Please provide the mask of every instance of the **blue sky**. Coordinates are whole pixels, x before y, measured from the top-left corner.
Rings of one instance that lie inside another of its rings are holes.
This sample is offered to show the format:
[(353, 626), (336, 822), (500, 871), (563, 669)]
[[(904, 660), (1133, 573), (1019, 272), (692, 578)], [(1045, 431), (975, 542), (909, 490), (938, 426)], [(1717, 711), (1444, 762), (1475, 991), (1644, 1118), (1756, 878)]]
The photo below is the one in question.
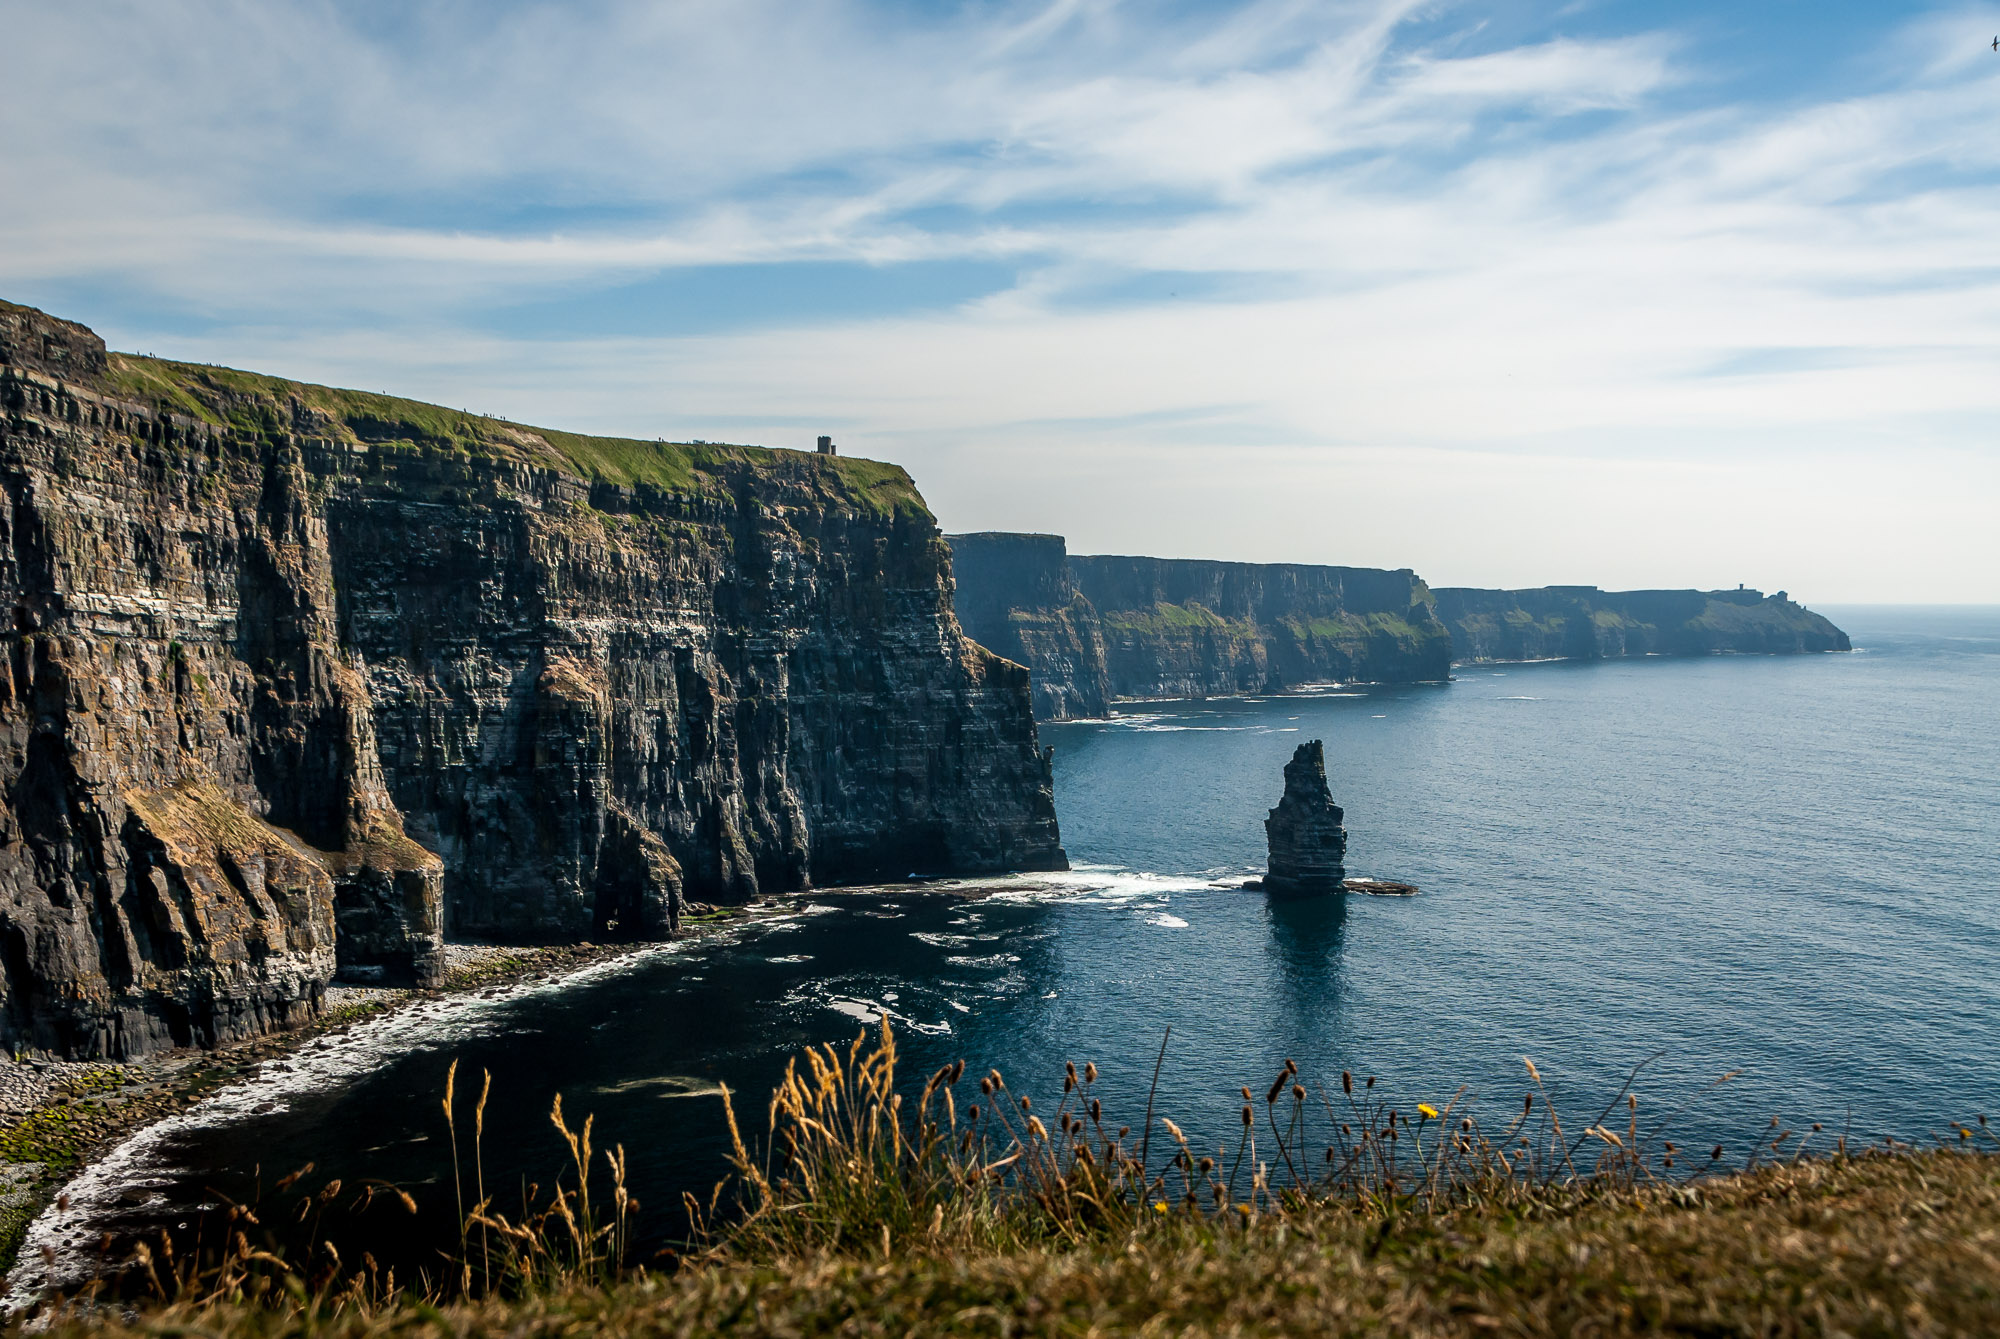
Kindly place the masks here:
[(2000, 599), (2000, 52), (2000, 8), (1844, 4), (988, 3), (584, 3), (0, 0), (8, 47), (0, 113), (0, 294), (88, 322), (115, 346), (390, 391), (582, 430), (800, 446), (829, 431), (850, 451), (908, 465), (946, 527), (1064, 532), (1075, 549), (1415, 567), (1436, 584), (1765, 585), (1817, 600)]

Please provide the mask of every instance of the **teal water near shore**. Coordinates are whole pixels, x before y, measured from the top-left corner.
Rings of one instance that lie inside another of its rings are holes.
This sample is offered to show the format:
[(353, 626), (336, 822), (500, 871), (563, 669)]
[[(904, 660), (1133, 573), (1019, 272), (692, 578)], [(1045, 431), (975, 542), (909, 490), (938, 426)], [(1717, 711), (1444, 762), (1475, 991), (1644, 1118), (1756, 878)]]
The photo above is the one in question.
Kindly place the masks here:
[[(240, 1199), (309, 1159), (325, 1174), (408, 1184), (434, 1214), (400, 1239), (412, 1261), (448, 1239), (452, 1190), (438, 1103), (447, 1061), (495, 1076), (485, 1161), (490, 1185), (550, 1180), (562, 1158), (545, 1112), (558, 1091), (570, 1113), (596, 1112), (599, 1144), (624, 1143), (657, 1234), (673, 1234), (680, 1190), (706, 1191), (721, 1171), (720, 1081), (739, 1091), (750, 1126), (789, 1054), (890, 1015), (913, 1075), (960, 1056), (1046, 1102), (1059, 1096), (1063, 1061), (1098, 1062), (1117, 1118), (1139, 1125), (1155, 1057), (1170, 1026), (1157, 1104), (1209, 1145), (1232, 1133), (1239, 1083), (1262, 1087), (1288, 1056), (1316, 1080), (1375, 1073), (1400, 1102), (1441, 1101), (1463, 1088), (1495, 1113), (1518, 1106), (1530, 1055), (1564, 1107), (1589, 1120), (1639, 1061), (1642, 1113), (1689, 1102), (1676, 1127), (1688, 1143), (1722, 1142), (1738, 1158), (1772, 1117), (1866, 1140), (1925, 1137), (2000, 1101), (2000, 609), (1829, 609), (1856, 641), (1853, 654), (1463, 667), (1450, 684), (1129, 707), (1108, 720), (1046, 726), (1072, 874), (960, 889), (924, 887), (804, 896), (772, 919), (597, 970), (565, 987), (441, 1003), (324, 1045), (227, 1100), (156, 1131), (107, 1165), (64, 1240), (185, 1221), (219, 1192)], [(1324, 738), (1334, 794), (1347, 810), (1351, 871), (1418, 883), (1421, 897), (1280, 904), (1229, 887), (1262, 867), (1262, 820), (1297, 742)]]

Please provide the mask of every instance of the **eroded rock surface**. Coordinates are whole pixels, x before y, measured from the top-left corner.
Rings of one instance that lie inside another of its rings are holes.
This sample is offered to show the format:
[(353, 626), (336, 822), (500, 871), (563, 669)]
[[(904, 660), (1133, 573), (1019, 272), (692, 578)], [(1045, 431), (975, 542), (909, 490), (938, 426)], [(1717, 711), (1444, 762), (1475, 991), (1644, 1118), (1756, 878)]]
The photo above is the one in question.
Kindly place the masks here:
[(1270, 892), (1293, 895), (1329, 894), (1343, 892), (1346, 839), (1342, 809), (1333, 802), (1325, 771), (1323, 742), (1315, 740), (1301, 744), (1284, 769), (1285, 789), (1278, 806), (1270, 810), (1266, 823), (1269, 852), (1268, 869), (1262, 886)]
[(131, 1055), (173, 1044), (212, 1044), (309, 1017), (332, 977), (424, 985), (440, 979), (444, 932), (555, 941), (671, 934), (684, 898), (719, 902), (861, 878), (1062, 867), (1047, 761), (1035, 738), (1026, 672), (965, 640), (950, 609), (949, 552), (904, 472), (873, 462), (743, 448), (686, 448), (540, 432), (432, 406), (112, 353), (86, 328), (0, 302), (0, 593), (9, 623), (0, 704), (0, 1044), (73, 1055)]

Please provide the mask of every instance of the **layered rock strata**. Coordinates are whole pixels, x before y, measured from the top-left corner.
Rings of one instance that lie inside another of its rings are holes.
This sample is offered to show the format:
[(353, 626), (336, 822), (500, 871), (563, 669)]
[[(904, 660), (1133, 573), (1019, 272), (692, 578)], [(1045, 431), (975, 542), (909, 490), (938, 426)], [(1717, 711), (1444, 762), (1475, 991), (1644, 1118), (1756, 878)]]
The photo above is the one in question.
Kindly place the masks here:
[(1061, 537), (999, 533), (952, 535), (959, 617), (971, 636), (1034, 672), (1036, 710), (1045, 719), (1098, 715), (1115, 699), (1182, 699), (1270, 691), (1327, 682), (1411, 682), (1446, 678), (1450, 662), (1449, 634), (1432, 614), (1430, 592), (1414, 572), (1291, 564), (1254, 564), (1137, 557), (1068, 555)]
[(1333, 802), (1325, 772), (1323, 742), (1315, 740), (1300, 744), (1284, 769), (1285, 789), (1278, 805), (1270, 810), (1266, 822), (1268, 846), (1268, 871), (1261, 884), (1266, 891), (1284, 895), (1318, 895), (1344, 892), (1346, 836), (1342, 809)]
[(685, 898), (717, 902), (879, 876), (1062, 867), (1047, 758), (1036, 742), (1025, 670), (967, 641), (951, 613), (950, 553), (905, 473), (874, 462), (736, 447), (679, 447), (540, 431), (413, 402), (112, 353), (84, 327), (0, 303), (0, 592), (10, 619), (0, 712), (0, 1045), (121, 1057), (176, 1044), (218, 1042), (309, 1017), (332, 976), (426, 984), (439, 980), (444, 931), (539, 941), (671, 934)]
[(1113, 693), (1102, 624), (1094, 605), (1077, 589), (1062, 537), (1036, 534), (983, 533), (948, 537), (953, 551), (956, 614), (967, 633), (982, 645), (1030, 669), (1035, 714), (1040, 720), (1103, 717)]
[(1598, 659), (1645, 655), (1790, 654), (1851, 650), (1848, 636), (1827, 619), (1795, 603), (1782, 591), (1770, 596), (1751, 589), (1714, 591), (1678, 590), (1607, 592), (1588, 586), (1562, 586), (1522, 590), (1436, 589), (1437, 614), (1451, 630), (1454, 660), (1467, 663), (1553, 659)]

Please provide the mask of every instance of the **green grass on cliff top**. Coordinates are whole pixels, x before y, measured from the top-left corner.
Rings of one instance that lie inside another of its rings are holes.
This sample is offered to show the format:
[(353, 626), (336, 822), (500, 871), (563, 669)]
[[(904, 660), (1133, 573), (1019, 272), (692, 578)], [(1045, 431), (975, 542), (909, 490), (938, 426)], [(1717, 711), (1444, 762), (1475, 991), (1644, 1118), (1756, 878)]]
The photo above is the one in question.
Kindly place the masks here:
[(746, 445), (673, 443), (597, 436), (540, 428), (388, 395), (320, 386), (240, 370), (112, 353), (106, 382), (113, 394), (257, 437), (293, 430), (295, 403), (318, 416), (320, 426), (306, 430), (357, 444), (561, 469), (590, 481), (630, 486), (644, 484), (677, 493), (721, 492), (728, 476), (742, 470), (809, 476), (817, 471), (860, 509), (880, 515), (930, 516), (910, 476), (900, 466), (876, 461)]

